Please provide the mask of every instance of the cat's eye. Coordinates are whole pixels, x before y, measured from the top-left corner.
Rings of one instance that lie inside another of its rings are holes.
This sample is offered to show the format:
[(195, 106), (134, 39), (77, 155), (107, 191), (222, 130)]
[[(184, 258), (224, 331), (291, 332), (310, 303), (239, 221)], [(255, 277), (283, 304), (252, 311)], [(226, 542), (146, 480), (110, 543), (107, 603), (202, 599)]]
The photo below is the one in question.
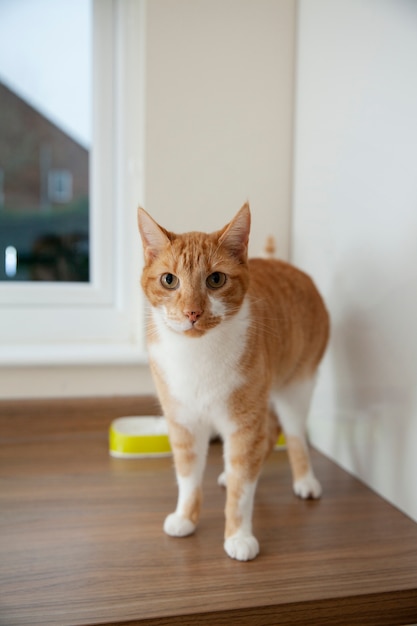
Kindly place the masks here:
[(162, 285), (167, 289), (173, 290), (177, 288), (179, 285), (179, 278), (174, 275), (170, 273), (166, 273), (162, 275), (160, 280)]
[(215, 272), (211, 274), (210, 274), (206, 280), (206, 283), (209, 288), (213, 289), (217, 289), (223, 286), (226, 282), (226, 276), (224, 273), (220, 272)]

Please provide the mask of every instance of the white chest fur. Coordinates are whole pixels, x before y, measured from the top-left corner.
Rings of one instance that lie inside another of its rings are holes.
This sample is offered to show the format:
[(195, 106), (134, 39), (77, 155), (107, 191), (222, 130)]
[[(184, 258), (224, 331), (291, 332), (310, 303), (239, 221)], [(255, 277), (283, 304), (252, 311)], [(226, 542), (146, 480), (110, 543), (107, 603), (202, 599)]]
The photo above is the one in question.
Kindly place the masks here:
[(224, 415), (230, 394), (244, 382), (238, 366), (245, 347), (247, 332), (250, 321), (248, 302), (244, 302), (239, 312), (231, 318), (223, 321), (200, 338), (187, 337), (186, 334), (177, 333), (168, 328), (157, 311), (152, 311), (159, 340), (150, 345), (150, 356), (155, 362), (169, 388), (171, 395), (181, 404), (181, 416), (186, 421), (192, 419), (207, 420), (216, 425), (216, 415)]

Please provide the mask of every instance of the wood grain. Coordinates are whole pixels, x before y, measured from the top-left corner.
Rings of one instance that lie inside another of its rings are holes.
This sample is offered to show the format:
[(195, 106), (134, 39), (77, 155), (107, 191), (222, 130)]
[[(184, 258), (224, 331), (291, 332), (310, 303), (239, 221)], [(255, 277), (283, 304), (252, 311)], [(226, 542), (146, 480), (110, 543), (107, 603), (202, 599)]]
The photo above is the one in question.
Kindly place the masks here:
[(155, 624), (271, 625), (276, 624), (409, 624), (417, 622), (417, 525), (319, 453), (312, 451), (313, 463), (325, 490), (322, 500), (301, 502), (291, 494), (289, 467), (285, 452), (274, 452), (267, 462), (259, 484), (255, 505), (254, 528), (261, 545), (261, 555), (250, 564), (229, 560), (222, 548), (224, 493), (215, 482), (221, 470), (221, 445), (211, 445), (205, 478), (202, 520), (195, 535), (179, 540), (163, 535), (162, 520), (175, 506), (176, 488), (171, 459), (119, 460), (108, 456), (107, 430), (111, 420), (119, 415), (159, 413), (154, 398), (102, 399), (0, 403), (0, 624), (6, 626), (22, 625)]

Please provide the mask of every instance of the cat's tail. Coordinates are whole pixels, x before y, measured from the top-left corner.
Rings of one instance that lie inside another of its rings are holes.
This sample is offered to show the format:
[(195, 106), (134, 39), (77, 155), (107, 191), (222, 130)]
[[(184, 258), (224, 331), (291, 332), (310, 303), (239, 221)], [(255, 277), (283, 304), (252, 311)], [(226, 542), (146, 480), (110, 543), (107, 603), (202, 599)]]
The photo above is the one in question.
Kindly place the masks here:
[(275, 238), (271, 235), (269, 235), (266, 240), (264, 250), (262, 255), (263, 257), (268, 259), (277, 257), (276, 256), (276, 243)]

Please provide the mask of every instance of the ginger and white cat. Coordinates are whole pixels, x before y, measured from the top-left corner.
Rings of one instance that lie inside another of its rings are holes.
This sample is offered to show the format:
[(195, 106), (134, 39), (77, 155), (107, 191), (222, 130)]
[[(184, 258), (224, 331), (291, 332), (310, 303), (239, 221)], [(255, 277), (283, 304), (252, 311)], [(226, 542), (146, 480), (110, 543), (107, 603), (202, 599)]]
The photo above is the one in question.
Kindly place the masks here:
[(202, 499), (202, 479), (210, 437), (214, 430), (223, 439), (225, 472), (218, 479), (227, 489), (224, 549), (230, 557), (244, 561), (256, 558), (260, 546), (252, 531), (252, 511), (257, 482), (263, 462), (274, 446), (281, 426), (285, 433), (295, 493), (302, 498), (319, 498), (321, 487), (313, 472), (307, 446), (305, 424), (318, 366), (326, 347), (329, 333), (329, 318), (322, 299), (310, 278), (289, 264), (275, 259), (247, 259), (247, 251), (250, 227), (250, 210), (246, 203), (230, 223), (219, 231), (209, 234), (194, 232), (177, 235), (162, 228), (143, 209), (139, 209), (138, 219), (145, 257), (142, 284), (151, 312), (148, 328), (148, 342), (151, 366), (160, 401), (168, 424), (179, 490), (176, 510), (165, 519), (164, 531), (171, 536), (185, 536), (194, 532), (199, 518)]

